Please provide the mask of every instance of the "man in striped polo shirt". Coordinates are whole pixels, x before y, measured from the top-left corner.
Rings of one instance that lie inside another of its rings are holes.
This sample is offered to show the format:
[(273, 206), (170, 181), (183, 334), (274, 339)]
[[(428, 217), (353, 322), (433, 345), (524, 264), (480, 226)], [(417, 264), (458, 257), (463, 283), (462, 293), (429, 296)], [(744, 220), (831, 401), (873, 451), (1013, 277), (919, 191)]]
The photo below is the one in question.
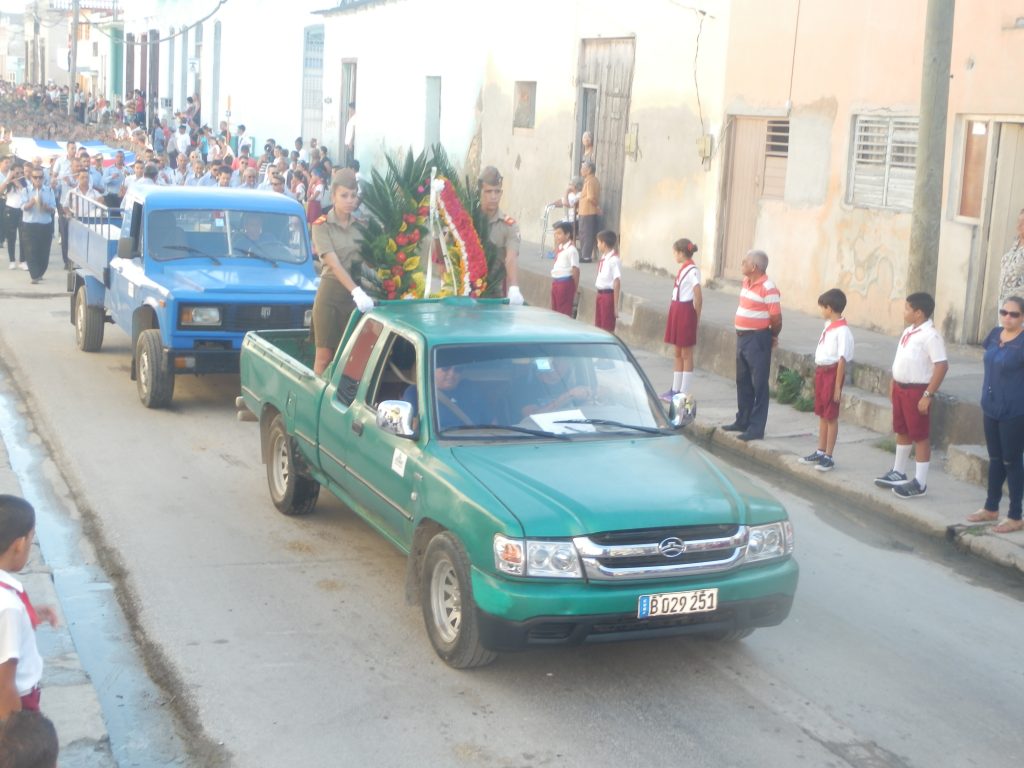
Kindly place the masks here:
[(739, 439), (745, 441), (763, 439), (768, 411), (769, 389), (769, 375), (772, 350), (775, 346), (782, 326), (781, 299), (779, 290), (766, 274), (768, 257), (762, 250), (751, 250), (740, 264), (744, 278), (734, 323), (737, 335), (736, 376), (738, 409), (735, 422), (722, 428), (726, 431), (740, 432)]

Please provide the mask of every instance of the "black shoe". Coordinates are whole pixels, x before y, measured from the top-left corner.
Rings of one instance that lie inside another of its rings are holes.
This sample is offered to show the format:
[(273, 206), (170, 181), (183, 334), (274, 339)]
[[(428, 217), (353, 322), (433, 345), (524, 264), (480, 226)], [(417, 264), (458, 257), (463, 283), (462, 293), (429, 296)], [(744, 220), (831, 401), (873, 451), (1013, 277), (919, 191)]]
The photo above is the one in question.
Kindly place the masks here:
[(731, 423), (733, 424), (726, 425), (722, 427), (723, 431), (732, 432), (745, 432), (747, 428), (746, 425), (742, 425), (737, 422)]
[(741, 433), (743, 434), (738, 435), (738, 439), (742, 441), (746, 442), (763, 439), (763, 435), (756, 435), (752, 433), (746, 432)]

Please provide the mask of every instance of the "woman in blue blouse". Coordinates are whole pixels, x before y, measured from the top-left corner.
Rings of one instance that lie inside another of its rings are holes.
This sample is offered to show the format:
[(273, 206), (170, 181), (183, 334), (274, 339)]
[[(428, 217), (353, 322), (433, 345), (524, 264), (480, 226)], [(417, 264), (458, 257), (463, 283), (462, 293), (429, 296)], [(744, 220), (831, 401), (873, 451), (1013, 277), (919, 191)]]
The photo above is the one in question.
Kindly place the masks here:
[(1004, 480), (1008, 483), (1009, 497), (1008, 518), (993, 528), (995, 533), (1010, 533), (1024, 529), (1022, 517), (1022, 495), (1024, 491), (1024, 386), (1024, 337), (1021, 333), (1024, 322), (1024, 300), (1016, 295), (1004, 300), (1000, 311), (1000, 327), (994, 328), (984, 341), (984, 378), (981, 402), (984, 418), (984, 428), (989, 458), (988, 491), (984, 507), (968, 517), (969, 522), (997, 521)]

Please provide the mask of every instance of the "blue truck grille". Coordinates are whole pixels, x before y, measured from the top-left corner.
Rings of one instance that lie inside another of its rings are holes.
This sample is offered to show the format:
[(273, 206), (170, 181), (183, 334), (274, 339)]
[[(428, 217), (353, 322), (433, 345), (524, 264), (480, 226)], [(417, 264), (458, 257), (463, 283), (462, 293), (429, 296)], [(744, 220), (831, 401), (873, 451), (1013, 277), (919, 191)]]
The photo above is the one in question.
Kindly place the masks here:
[(219, 330), (241, 332), (252, 330), (293, 329), (303, 328), (305, 313), (310, 309), (311, 305), (242, 304), (223, 307), (223, 320)]

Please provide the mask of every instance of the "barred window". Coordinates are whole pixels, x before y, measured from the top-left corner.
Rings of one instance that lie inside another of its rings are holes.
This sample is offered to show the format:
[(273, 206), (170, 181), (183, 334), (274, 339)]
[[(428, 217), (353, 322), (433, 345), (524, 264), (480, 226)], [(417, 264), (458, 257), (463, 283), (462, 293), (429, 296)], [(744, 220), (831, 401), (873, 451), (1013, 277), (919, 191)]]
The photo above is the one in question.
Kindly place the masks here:
[(766, 130), (765, 157), (763, 180), (761, 198), (781, 199), (784, 197), (786, 173), (788, 158), (790, 125), (788, 120), (768, 120)]
[(847, 195), (847, 202), (857, 207), (880, 208), (904, 211), (911, 211), (913, 203), (919, 119), (915, 117), (893, 117), (869, 115), (857, 115), (854, 119), (853, 137)]

